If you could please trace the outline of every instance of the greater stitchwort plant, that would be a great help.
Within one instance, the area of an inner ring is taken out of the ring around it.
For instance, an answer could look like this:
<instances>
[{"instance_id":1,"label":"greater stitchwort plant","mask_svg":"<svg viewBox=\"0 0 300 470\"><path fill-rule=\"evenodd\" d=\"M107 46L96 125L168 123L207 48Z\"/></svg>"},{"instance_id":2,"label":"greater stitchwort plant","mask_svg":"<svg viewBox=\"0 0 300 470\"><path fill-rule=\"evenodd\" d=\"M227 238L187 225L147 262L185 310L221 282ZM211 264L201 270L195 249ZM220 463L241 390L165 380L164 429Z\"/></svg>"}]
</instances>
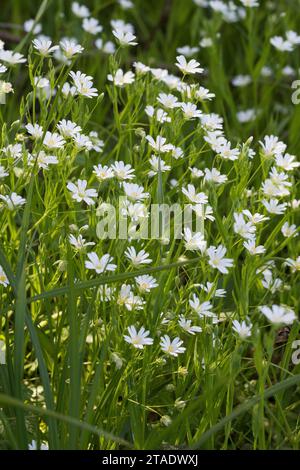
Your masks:
<instances>
[{"instance_id":1,"label":"greater stitchwort plant","mask_svg":"<svg viewBox=\"0 0 300 470\"><path fill-rule=\"evenodd\" d=\"M63 2L58 0L34 2L3 1L0 29L0 300L0 449L9 449L265 449L300 449L299 273L300 269L299 215L300 117L298 104L300 28L299 1L221 0L150 1L134 0Z\"/></svg>"}]
</instances>

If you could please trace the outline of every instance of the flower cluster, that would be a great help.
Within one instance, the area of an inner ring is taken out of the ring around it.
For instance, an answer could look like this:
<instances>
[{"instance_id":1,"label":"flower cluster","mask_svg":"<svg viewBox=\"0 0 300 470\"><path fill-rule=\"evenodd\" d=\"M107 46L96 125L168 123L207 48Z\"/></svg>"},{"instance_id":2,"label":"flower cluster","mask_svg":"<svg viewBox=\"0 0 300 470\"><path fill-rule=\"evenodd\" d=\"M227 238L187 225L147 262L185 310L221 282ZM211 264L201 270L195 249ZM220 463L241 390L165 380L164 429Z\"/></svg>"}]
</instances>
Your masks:
<instances>
[{"instance_id":1,"label":"flower cluster","mask_svg":"<svg viewBox=\"0 0 300 470\"><path fill-rule=\"evenodd\" d=\"M259 378L259 392L265 385L258 363L268 372L273 359L274 337L282 326L290 327L298 322L299 300L299 167L294 136L297 122L288 110L268 105L267 85L275 87L296 72L284 59L292 56L300 42L300 36L292 28L280 36L267 34L267 46L262 58L250 53L234 67L220 63L222 31L236 27L252 38L256 12L264 8L259 0L220 1L216 0L191 0L189 7L207 19L207 28L186 45L177 44L165 54L171 61L147 53L152 37L142 37L143 22L133 25L125 20L135 6L130 0L119 0L114 11L123 13L109 17L78 2L72 2L70 28L67 36L53 38L43 34L43 25L29 18L23 25L25 46L16 53L0 40L0 98L5 95L0 155L0 292L3 299L0 328L7 333L16 318L11 313L24 293L33 323L30 332L36 327L47 354L40 370L55 356L54 369L60 371L64 382L60 387L69 387L68 372L73 387L74 344L78 345L78 358L86 368L80 366L88 389L99 395L92 406L87 395L87 419L91 419L91 410L119 395L120 416L134 415L136 403L150 410L152 385L147 382L156 381L162 389L170 376L177 387L174 408L178 411L199 393L208 394L220 371L230 380L226 408L232 400L231 389L247 375L248 388ZM247 357L247 366L237 381L235 368ZM191 223L181 226L175 237L176 218L183 221L188 213ZM114 380L115 368L123 371L116 393ZM33 346L23 343L26 358L33 356ZM156 426L169 424L169 409ZM14 346L14 335L6 333L7 347ZM126 225L125 236L118 236L117 226ZM143 230L158 227L158 237ZM142 394L134 396L143 375ZM154 216L151 208L155 203L162 211ZM186 442L199 431L187 432ZM29 449L37 449L37 442L33 439ZM106 414L103 422L108 423L113 414ZM276 62L271 60L272 53L281 57ZM130 412L122 403L130 400ZM192 385L194 379L199 381L195 391ZM103 370L99 376L98 361ZM236 360L230 363L231 352ZM105 226L111 228L102 235Z\"/></svg>"}]
</instances>

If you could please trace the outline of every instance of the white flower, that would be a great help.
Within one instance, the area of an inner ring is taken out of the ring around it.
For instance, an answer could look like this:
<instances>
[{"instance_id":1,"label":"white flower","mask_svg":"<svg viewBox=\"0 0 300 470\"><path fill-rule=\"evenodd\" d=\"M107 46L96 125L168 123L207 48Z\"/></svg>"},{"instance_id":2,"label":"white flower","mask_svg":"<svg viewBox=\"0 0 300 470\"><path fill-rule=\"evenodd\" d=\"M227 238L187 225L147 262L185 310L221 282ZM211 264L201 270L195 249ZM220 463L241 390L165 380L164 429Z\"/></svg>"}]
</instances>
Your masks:
<instances>
[{"instance_id":1,"label":"white flower","mask_svg":"<svg viewBox=\"0 0 300 470\"><path fill-rule=\"evenodd\" d=\"M133 292L130 292L130 293L126 299L125 298L124 304L127 310L130 311L139 310L143 310L143 305L144 307L145 302L141 297L133 294Z\"/></svg>"},{"instance_id":2,"label":"white flower","mask_svg":"<svg viewBox=\"0 0 300 470\"><path fill-rule=\"evenodd\" d=\"M82 96L84 96L90 98L97 96L98 96L98 92L96 88L93 88L93 84L92 77L80 72L80 71L75 72L71 71L70 75L72 78L78 94Z\"/></svg>"},{"instance_id":3,"label":"white flower","mask_svg":"<svg viewBox=\"0 0 300 470\"><path fill-rule=\"evenodd\" d=\"M43 135L43 128L38 124L32 124L30 123L25 126L25 127L28 133L31 134L34 139L38 139L42 137Z\"/></svg>"},{"instance_id":4,"label":"white flower","mask_svg":"<svg viewBox=\"0 0 300 470\"><path fill-rule=\"evenodd\" d=\"M134 81L135 77L133 72L129 71L125 73L124 73L122 69L118 69L114 75L110 74L107 76L108 80L113 82L116 86L122 87L128 84L132 84Z\"/></svg>"},{"instance_id":5,"label":"white flower","mask_svg":"<svg viewBox=\"0 0 300 470\"><path fill-rule=\"evenodd\" d=\"M153 149L155 151L159 153L165 153L170 151L173 149L173 145L171 144L166 144L166 138L162 137L163 136L158 135L155 140L149 135L147 135L146 138L149 143L149 144Z\"/></svg>"},{"instance_id":6,"label":"white flower","mask_svg":"<svg viewBox=\"0 0 300 470\"><path fill-rule=\"evenodd\" d=\"M69 242L74 246L76 250L80 251L84 250L87 246L92 246L96 244L93 242L86 242L86 241L80 233L76 238L73 234L70 234L69 237Z\"/></svg>"},{"instance_id":7,"label":"white flower","mask_svg":"<svg viewBox=\"0 0 300 470\"><path fill-rule=\"evenodd\" d=\"M232 79L232 84L237 87L243 87L251 83L252 80L250 75L238 75Z\"/></svg>"},{"instance_id":8,"label":"white flower","mask_svg":"<svg viewBox=\"0 0 300 470\"><path fill-rule=\"evenodd\" d=\"M295 210L299 208L300 206L300 199L293 199L289 204L292 209Z\"/></svg>"},{"instance_id":9,"label":"white flower","mask_svg":"<svg viewBox=\"0 0 300 470\"><path fill-rule=\"evenodd\" d=\"M4 178L9 175L9 174L1 164L0 166L0 179Z\"/></svg>"},{"instance_id":10,"label":"white flower","mask_svg":"<svg viewBox=\"0 0 300 470\"><path fill-rule=\"evenodd\" d=\"M137 42L134 42L135 38L136 40L136 36L130 32L126 32L121 29L117 29L119 30L113 30L112 32L122 47L123 46L129 46L129 45L133 46L137 45Z\"/></svg>"},{"instance_id":11,"label":"white flower","mask_svg":"<svg viewBox=\"0 0 300 470\"><path fill-rule=\"evenodd\" d=\"M52 46L52 42L51 40L39 39L34 39L32 42L34 47L42 56L46 56L57 50L59 46L55 45L56 46Z\"/></svg>"},{"instance_id":12,"label":"white flower","mask_svg":"<svg viewBox=\"0 0 300 470\"><path fill-rule=\"evenodd\" d=\"M156 280L153 276L147 275L140 275L142 276L137 276L135 279L136 282L140 291L143 292L150 292L150 290L158 286L158 284Z\"/></svg>"},{"instance_id":13,"label":"white flower","mask_svg":"<svg viewBox=\"0 0 300 470\"><path fill-rule=\"evenodd\" d=\"M66 58L69 59L73 57L74 55L79 54L83 52L84 48L80 45L73 39L63 39L65 40L61 40L59 44Z\"/></svg>"},{"instance_id":14,"label":"white flower","mask_svg":"<svg viewBox=\"0 0 300 470\"><path fill-rule=\"evenodd\" d=\"M134 29L132 24L128 23L125 23L124 20L120 19L112 19L110 22L112 29L117 30L121 30L125 32L131 32L132 34L134 33Z\"/></svg>"},{"instance_id":15,"label":"white flower","mask_svg":"<svg viewBox=\"0 0 300 470\"><path fill-rule=\"evenodd\" d=\"M182 103L178 102L178 98L172 94L160 93L158 96L157 101L167 108L173 109L181 106L181 104Z\"/></svg>"},{"instance_id":16,"label":"white flower","mask_svg":"<svg viewBox=\"0 0 300 470\"><path fill-rule=\"evenodd\" d=\"M53 56L55 59L56 60L61 63L69 66L70 64L71 66L71 60L66 57L66 56L61 49L62 48L60 48L55 51L54 50Z\"/></svg>"},{"instance_id":17,"label":"white flower","mask_svg":"<svg viewBox=\"0 0 300 470\"><path fill-rule=\"evenodd\" d=\"M271 270L267 269L264 269L263 273L264 279L262 280L262 284L264 288L269 290L273 294L282 287L282 280L279 278L277 278L273 279L273 275Z\"/></svg>"},{"instance_id":18,"label":"white flower","mask_svg":"<svg viewBox=\"0 0 300 470\"><path fill-rule=\"evenodd\" d=\"M35 21L34 19L30 19L26 21L25 21L23 25L24 31L28 33L28 32L32 32L32 34L38 34L42 31L42 27L40 23L35 23Z\"/></svg>"},{"instance_id":19,"label":"white flower","mask_svg":"<svg viewBox=\"0 0 300 470\"><path fill-rule=\"evenodd\" d=\"M216 289L214 292L215 285L214 283L208 282L205 284L200 284L200 287L206 292L210 295L217 298L221 298L226 296L226 290L224 289Z\"/></svg>"},{"instance_id":20,"label":"white flower","mask_svg":"<svg viewBox=\"0 0 300 470\"><path fill-rule=\"evenodd\" d=\"M264 194L269 197L281 197L288 196L289 194L289 190L283 185L278 185L275 183L270 179L266 179L263 183L262 185L262 189Z\"/></svg>"},{"instance_id":21,"label":"white flower","mask_svg":"<svg viewBox=\"0 0 300 470\"><path fill-rule=\"evenodd\" d=\"M215 168L213 168L210 170L207 168L204 169L205 174L204 179L205 181L212 182L216 184L221 184L227 181L227 176L220 173L220 171Z\"/></svg>"},{"instance_id":22,"label":"white flower","mask_svg":"<svg viewBox=\"0 0 300 470\"><path fill-rule=\"evenodd\" d=\"M149 197L149 193L145 193L143 187L138 185L138 184L133 183L129 183L123 182L123 188L127 197L133 200L139 201L145 199Z\"/></svg>"},{"instance_id":23,"label":"white flower","mask_svg":"<svg viewBox=\"0 0 300 470\"><path fill-rule=\"evenodd\" d=\"M125 10L133 8L134 6L133 2L130 0L118 0L118 2L123 9Z\"/></svg>"},{"instance_id":24,"label":"white flower","mask_svg":"<svg viewBox=\"0 0 300 470\"><path fill-rule=\"evenodd\" d=\"M120 180L130 180L134 178L134 171L135 171L131 166L130 164L126 164L122 161L116 161L111 166L112 169L116 177Z\"/></svg>"},{"instance_id":25,"label":"white flower","mask_svg":"<svg viewBox=\"0 0 300 470\"><path fill-rule=\"evenodd\" d=\"M233 323L233 330L239 335L242 340L244 340L251 335L252 324L247 325L245 321L240 322L236 320L234 320Z\"/></svg>"},{"instance_id":26,"label":"white flower","mask_svg":"<svg viewBox=\"0 0 300 470\"><path fill-rule=\"evenodd\" d=\"M18 195L14 192L12 192L11 195L7 196L0 195L0 199L6 204L7 209L11 211L13 211L26 203L26 199L25 199Z\"/></svg>"},{"instance_id":27,"label":"white flower","mask_svg":"<svg viewBox=\"0 0 300 470\"><path fill-rule=\"evenodd\" d=\"M84 18L82 24L82 28L87 32L93 35L95 35L99 33L103 30L102 26L99 24L98 20L92 17L88 18Z\"/></svg>"},{"instance_id":28,"label":"white flower","mask_svg":"<svg viewBox=\"0 0 300 470\"><path fill-rule=\"evenodd\" d=\"M188 333L192 335L195 335L195 333L200 333L202 330L202 328L198 326L192 326L191 321L192 320L187 320L182 314L181 316L180 314L178 323L181 328L182 328Z\"/></svg>"},{"instance_id":29,"label":"white flower","mask_svg":"<svg viewBox=\"0 0 300 470\"><path fill-rule=\"evenodd\" d=\"M261 146L263 155L267 158L268 158L282 154L285 152L286 148L286 144L279 140L277 136L270 135L270 136L267 135L264 137L264 141L259 141L259 142Z\"/></svg>"},{"instance_id":30,"label":"white flower","mask_svg":"<svg viewBox=\"0 0 300 470\"><path fill-rule=\"evenodd\" d=\"M88 136L91 141L92 145L92 148L95 152L100 153L103 151L104 144L103 140L99 139L98 133L95 131L91 131Z\"/></svg>"},{"instance_id":31,"label":"white flower","mask_svg":"<svg viewBox=\"0 0 300 470\"><path fill-rule=\"evenodd\" d=\"M75 146L79 149L91 150L93 147L92 141L91 141L89 137L85 135L78 132L74 134L72 138Z\"/></svg>"},{"instance_id":32,"label":"white flower","mask_svg":"<svg viewBox=\"0 0 300 470\"><path fill-rule=\"evenodd\" d=\"M192 47L188 45L180 47L179 46L176 50L178 53L183 55L186 57L190 57L194 55L199 51L199 47Z\"/></svg>"},{"instance_id":33,"label":"white flower","mask_svg":"<svg viewBox=\"0 0 300 470\"><path fill-rule=\"evenodd\" d=\"M172 418L168 415L163 415L160 419L160 423L163 425L167 427L171 425L172 421ZM122 1L120 0L118 0L120 1ZM123 1L125 0L122 0Z\"/></svg>"},{"instance_id":34,"label":"white flower","mask_svg":"<svg viewBox=\"0 0 300 470\"><path fill-rule=\"evenodd\" d=\"M203 101L210 100L215 97L215 94L209 91L207 88L201 86L196 90L195 95L195 96L198 100Z\"/></svg>"},{"instance_id":35,"label":"white flower","mask_svg":"<svg viewBox=\"0 0 300 470\"><path fill-rule=\"evenodd\" d=\"M128 335L124 335L124 337L125 341L131 344L136 348L139 349L143 349L145 345L152 345L153 343L153 339L149 337L150 332L143 327L140 328L138 332L135 327L134 325L128 327L129 337Z\"/></svg>"},{"instance_id":36,"label":"white flower","mask_svg":"<svg viewBox=\"0 0 300 470\"><path fill-rule=\"evenodd\" d=\"M211 311L212 307L212 304L208 301L207 301L200 303L200 301L198 297L194 294L193 295L192 299L189 300L189 304L192 309L198 314L200 318L204 316L205 317L213 317L216 315Z\"/></svg>"},{"instance_id":37,"label":"white flower","mask_svg":"<svg viewBox=\"0 0 300 470\"><path fill-rule=\"evenodd\" d=\"M14 53L13 51L7 50L1 50L0 48L0 60L10 65L13 65L22 63L26 62L26 60L22 54L18 53Z\"/></svg>"},{"instance_id":38,"label":"white flower","mask_svg":"<svg viewBox=\"0 0 300 470\"><path fill-rule=\"evenodd\" d=\"M194 4L201 7L207 8L209 5L209 0L193 0Z\"/></svg>"},{"instance_id":39,"label":"white flower","mask_svg":"<svg viewBox=\"0 0 300 470\"><path fill-rule=\"evenodd\" d=\"M185 246L186 250L191 251L196 251L200 250L203 254L206 248L206 242L202 233L198 232L193 235L192 234L191 230L188 228L184 228L184 234Z\"/></svg>"},{"instance_id":40,"label":"white flower","mask_svg":"<svg viewBox=\"0 0 300 470\"><path fill-rule=\"evenodd\" d=\"M183 55L180 55L176 57L177 62L175 65L185 74L189 74L202 73L204 69L200 68L200 63L193 59L191 59L188 63L186 59Z\"/></svg>"},{"instance_id":41,"label":"white flower","mask_svg":"<svg viewBox=\"0 0 300 470\"><path fill-rule=\"evenodd\" d=\"M70 138L75 136L75 134L81 132L81 127L79 126L75 123L69 120L62 119L57 125L57 127L59 131L63 136L65 138Z\"/></svg>"},{"instance_id":42,"label":"white flower","mask_svg":"<svg viewBox=\"0 0 300 470\"><path fill-rule=\"evenodd\" d=\"M253 214L247 209L245 210L243 210L242 213L246 215L251 223L255 225L259 223L263 222L270 219L268 218L270 217L266 217L261 214L257 213Z\"/></svg>"},{"instance_id":43,"label":"white flower","mask_svg":"<svg viewBox=\"0 0 300 470\"><path fill-rule=\"evenodd\" d=\"M102 38L98 38L95 42L95 44L96 48L102 51L103 53L108 54L114 54L116 48L115 44L111 41L103 42Z\"/></svg>"},{"instance_id":44,"label":"white flower","mask_svg":"<svg viewBox=\"0 0 300 470\"><path fill-rule=\"evenodd\" d=\"M294 237L298 235L296 232L297 232L297 226L294 224L289 225L289 223L287 222L285 222L282 227L281 230L282 234L286 237Z\"/></svg>"},{"instance_id":45,"label":"white flower","mask_svg":"<svg viewBox=\"0 0 300 470\"><path fill-rule=\"evenodd\" d=\"M169 88L173 90L175 89L179 91L181 91L182 82L180 80L177 76L168 73L160 79L163 81ZM152 72L154 76L155 74L152 68Z\"/></svg>"},{"instance_id":46,"label":"white flower","mask_svg":"<svg viewBox=\"0 0 300 470\"><path fill-rule=\"evenodd\" d=\"M68 82L65 82L62 88L62 93L65 98L66 98L70 95L71 96L75 96L77 94L77 90L75 86L71 86Z\"/></svg>"},{"instance_id":47,"label":"white flower","mask_svg":"<svg viewBox=\"0 0 300 470\"><path fill-rule=\"evenodd\" d=\"M276 199L270 199L270 201L264 200L262 200L262 204L265 206L266 210L270 213L279 215L284 213L286 209L287 205L286 203L279 204L278 200Z\"/></svg>"},{"instance_id":48,"label":"white flower","mask_svg":"<svg viewBox=\"0 0 300 470\"><path fill-rule=\"evenodd\" d=\"M28 450L39 450L43 451L48 450L49 450L49 447L47 443L43 442L40 443L40 445L39 449L38 449L37 444L38 443L34 440L32 440L31 443L28 444Z\"/></svg>"},{"instance_id":49,"label":"white flower","mask_svg":"<svg viewBox=\"0 0 300 470\"><path fill-rule=\"evenodd\" d=\"M117 304L121 306L126 305L130 298L133 294L131 285L122 284L122 285L117 298Z\"/></svg>"},{"instance_id":50,"label":"white flower","mask_svg":"<svg viewBox=\"0 0 300 470\"><path fill-rule=\"evenodd\" d=\"M181 103L181 108L183 112L184 118L188 120L190 119L199 118L202 114L203 113L199 110L198 110L196 105L190 102L186 103Z\"/></svg>"},{"instance_id":51,"label":"white flower","mask_svg":"<svg viewBox=\"0 0 300 470\"><path fill-rule=\"evenodd\" d=\"M266 251L265 247L262 245L260 245L256 246L256 244L255 239L249 239L243 243L243 246L248 250L251 255L255 255L262 254Z\"/></svg>"},{"instance_id":52,"label":"white flower","mask_svg":"<svg viewBox=\"0 0 300 470\"><path fill-rule=\"evenodd\" d=\"M300 37L295 31L291 30L287 31L286 32L286 37L289 42L293 45L299 45L300 43Z\"/></svg>"},{"instance_id":53,"label":"white flower","mask_svg":"<svg viewBox=\"0 0 300 470\"><path fill-rule=\"evenodd\" d=\"M213 215L213 210L211 206L209 205L199 204L195 204L197 205L192 206L192 210L197 214L197 217L202 218L204 219L202 220L207 220L207 219L214 222L215 218Z\"/></svg>"},{"instance_id":54,"label":"white flower","mask_svg":"<svg viewBox=\"0 0 300 470\"><path fill-rule=\"evenodd\" d=\"M132 286L130 285L123 284L119 293L117 300L117 304L121 306L125 306L128 311L138 310L142 310L145 303L142 298L133 294L132 290Z\"/></svg>"},{"instance_id":55,"label":"white flower","mask_svg":"<svg viewBox=\"0 0 300 470\"><path fill-rule=\"evenodd\" d=\"M0 95L3 94L14 93L14 90L11 83L10 82L6 82L2 80L0 82Z\"/></svg>"},{"instance_id":56,"label":"white flower","mask_svg":"<svg viewBox=\"0 0 300 470\"><path fill-rule=\"evenodd\" d=\"M20 144L10 144L6 147L3 147L2 150L8 158L9 157L16 159L20 158L22 155L22 145Z\"/></svg>"},{"instance_id":57,"label":"white flower","mask_svg":"<svg viewBox=\"0 0 300 470\"><path fill-rule=\"evenodd\" d=\"M223 126L223 118L221 117L217 114L213 113L209 114L205 114L203 113L200 118L203 128L207 131L214 131L219 129L221 130Z\"/></svg>"},{"instance_id":58,"label":"white flower","mask_svg":"<svg viewBox=\"0 0 300 470\"><path fill-rule=\"evenodd\" d=\"M58 160L56 156L52 155L47 155L42 149L38 154L30 155L28 157L28 164L33 165L36 160L38 168L48 169L48 166L52 164L58 164Z\"/></svg>"},{"instance_id":59,"label":"white flower","mask_svg":"<svg viewBox=\"0 0 300 470\"><path fill-rule=\"evenodd\" d=\"M94 189L87 189L87 181L85 180L78 179L77 184L77 185L71 182L67 183L67 187L72 194L72 198L76 200L78 202L84 201L87 205L91 205L95 204L95 201L91 198L96 198L97 196L97 191Z\"/></svg>"},{"instance_id":60,"label":"white flower","mask_svg":"<svg viewBox=\"0 0 300 470\"><path fill-rule=\"evenodd\" d=\"M259 2L256 0L240 0L243 5L244 6L250 8L257 7L259 6Z\"/></svg>"},{"instance_id":61,"label":"white flower","mask_svg":"<svg viewBox=\"0 0 300 470\"><path fill-rule=\"evenodd\" d=\"M168 70L160 68L151 68L151 72L153 76L156 80L162 80L166 79L169 75L168 74Z\"/></svg>"},{"instance_id":62,"label":"white flower","mask_svg":"<svg viewBox=\"0 0 300 470\"><path fill-rule=\"evenodd\" d=\"M236 113L237 118L240 123L246 123L254 120L256 116L256 111L253 109L247 109L249 110L240 111Z\"/></svg>"},{"instance_id":63,"label":"white flower","mask_svg":"<svg viewBox=\"0 0 300 470\"><path fill-rule=\"evenodd\" d=\"M295 210L299 209L300 205L300 199L294 199L288 203L288 207L289 206L293 209L291 210Z\"/></svg>"},{"instance_id":64,"label":"white flower","mask_svg":"<svg viewBox=\"0 0 300 470\"><path fill-rule=\"evenodd\" d=\"M274 167L270 174L270 178L268 178L262 183L262 187L263 193L269 197L281 197L288 196L291 191L287 188L292 186L291 182L287 181L288 176L284 172L278 173Z\"/></svg>"},{"instance_id":65,"label":"white flower","mask_svg":"<svg viewBox=\"0 0 300 470\"><path fill-rule=\"evenodd\" d=\"M50 88L50 82L48 78L40 76L35 76L34 79L34 84L37 88L41 89Z\"/></svg>"},{"instance_id":66,"label":"white flower","mask_svg":"<svg viewBox=\"0 0 300 470\"><path fill-rule=\"evenodd\" d=\"M287 153L285 155L279 154L276 155L275 158L276 165L286 171L292 171L300 166L300 162L296 161L294 161L296 157Z\"/></svg>"},{"instance_id":67,"label":"white flower","mask_svg":"<svg viewBox=\"0 0 300 470\"><path fill-rule=\"evenodd\" d=\"M239 158L240 151L238 148L235 148L231 149L231 144L229 141L223 140L216 147L216 151L220 157L226 160L230 160L233 161Z\"/></svg>"},{"instance_id":68,"label":"white flower","mask_svg":"<svg viewBox=\"0 0 300 470\"><path fill-rule=\"evenodd\" d=\"M168 354L169 355L176 357L180 354L185 352L186 348L182 346L183 342L180 338L176 337L171 341L170 337L168 335L164 335L161 339L160 344L162 351Z\"/></svg>"},{"instance_id":69,"label":"white flower","mask_svg":"<svg viewBox=\"0 0 300 470\"><path fill-rule=\"evenodd\" d=\"M269 173L269 178L273 185L277 186L278 190L282 190L292 186L292 183L288 181L288 176L287 174L283 172L279 172L274 166Z\"/></svg>"},{"instance_id":70,"label":"white flower","mask_svg":"<svg viewBox=\"0 0 300 470\"><path fill-rule=\"evenodd\" d=\"M283 37L279 36L273 36L275 37L271 37L270 42L275 48L283 52L289 52L293 50L293 45L289 40L285 40Z\"/></svg>"},{"instance_id":71,"label":"white flower","mask_svg":"<svg viewBox=\"0 0 300 470\"><path fill-rule=\"evenodd\" d=\"M113 178L114 176L113 170L107 166L103 166L100 164L97 166L93 166L94 169L93 174L95 174L97 178L99 181L103 181L107 179Z\"/></svg>"},{"instance_id":72,"label":"white flower","mask_svg":"<svg viewBox=\"0 0 300 470\"><path fill-rule=\"evenodd\" d=\"M189 169L191 172L192 179L193 178L199 178L203 176L204 175L203 171L195 167L189 167Z\"/></svg>"},{"instance_id":73,"label":"white flower","mask_svg":"<svg viewBox=\"0 0 300 470\"><path fill-rule=\"evenodd\" d=\"M115 363L116 367L118 370L122 368L123 364L123 360L118 354L113 352L111 355L111 358L114 363ZM102 287L101 285L100 287Z\"/></svg>"},{"instance_id":74,"label":"white flower","mask_svg":"<svg viewBox=\"0 0 300 470\"><path fill-rule=\"evenodd\" d=\"M142 75L145 74L151 70L149 66L146 65L141 62L134 62L133 65L137 73Z\"/></svg>"},{"instance_id":75,"label":"white flower","mask_svg":"<svg viewBox=\"0 0 300 470\"><path fill-rule=\"evenodd\" d=\"M47 148L52 149L62 148L64 146L65 142L64 138L56 132L52 133L48 131L47 131L43 140L43 143Z\"/></svg>"},{"instance_id":76,"label":"white flower","mask_svg":"<svg viewBox=\"0 0 300 470\"><path fill-rule=\"evenodd\" d=\"M163 109L159 108L155 110L156 109L152 106L148 105L145 109L146 114L150 117L154 117L157 121L161 123L166 122L171 122L171 118L168 115Z\"/></svg>"},{"instance_id":77,"label":"white flower","mask_svg":"<svg viewBox=\"0 0 300 470\"><path fill-rule=\"evenodd\" d=\"M171 151L171 153L172 157L176 159L176 160L183 157L183 151L180 147L176 147L174 145Z\"/></svg>"},{"instance_id":78,"label":"white flower","mask_svg":"<svg viewBox=\"0 0 300 470\"><path fill-rule=\"evenodd\" d=\"M90 12L89 10L85 5L81 5L77 2L72 2L72 6L71 7L72 11L77 17L81 18L85 18L90 16Z\"/></svg>"},{"instance_id":79,"label":"white flower","mask_svg":"<svg viewBox=\"0 0 300 470\"><path fill-rule=\"evenodd\" d=\"M213 45L214 44L212 39L208 37L204 37L204 39L203 37L199 43L200 47L205 48L212 47ZM197 0L200 1L202 0Z\"/></svg>"},{"instance_id":80,"label":"white flower","mask_svg":"<svg viewBox=\"0 0 300 470\"><path fill-rule=\"evenodd\" d=\"M224 246L220 245L216 248L215 246L211 246L207 249L206 253L208 254L209 258L209 264L214 268L218 269L221 273L226 274L228 273L228 267L232 267L233 265L233 259L228 258L224 258L224 257L226 253L226 249Z\"/></svg>"},{"instance_id":81,"label":"white flower","mask_svg":"<svg viewBox=\"0 0 300 470\"><path fill-rule=\"evenodd\" d=\"M124 207L122 208L121 212L123 216L124 216L128 215L133 222L137 222L141 219L146 219L149 215L146 205L142 203L136 202L138 203L130 203L129 201L125 201Z\"/></svg>"},{"instance_id":82,"label":"white flower","mask_svg":"<svg viewBox=\"0 0 300 470\"><path fill-rule=\"evenodd\" d=\"M199 205L206 204L208 201L208 197L204 192L196 193L195 185L189 184L187 188L182 188L182 193L193 203Z\"/></svg>"},{"instance_id":83,"label":"white flower","mask_svg":"<svg viewBox=\"0 0 300 470\"><path fill-rule=\"evenodd\" d=\"M271 67L267 66L263 66L261 69L261 76L266 77L271 77L273 73L273 71Z\"/></svg>"},{"instance_id":84,"label":"white flower","mask_svg":"<svg viewBox=\"0 0 300 470\"><path fill-rule=\"evenodd\" d=\"M293 321L297 319L295 313L291 308L274 304L271 307L265 306L260 307L260 310L266 317L270 322L271 323L278 325L279 324L284 324L289 325L293 323Z\"/></svg>"},{"instance_id":85,"label":"white flower","mask_svg":"<svg viewBox=\"0 0 300 470\"><path fill-rule=\"evenodd\" d=\"M3 73L7 71L7 67L0 63L0 73Z\"/></svg>"},{"instance_id":86,"label":"white flower","mask_svg":"<svg viewBox=\"0 0 300 470\"><path fill-rule=\"evenodd\" d=\"M300 271L300 256L299 256L294 260L290 258L289 257L286 261L287 265L290 266L292 271Z\"/></svg>"},{"instance_id":87,"label":"white flower","mask_svg":"<svg viewBox=\"0 0 300 470\"><path fill-rule=\"evenodd\" d=\"M3 94L14 93L14 90L11 83L10 82L0 81L0 94Z\"/></svg>"},{"instance_id":88,"label":"white flower","mask_svg":"<svg viewBox=\"0 0 300 470\"><path fill-rule=\"evenodd\" d=\"M205 130L206 134L204 137L204 139L215 152L217 148L218 148L221 142L225 142L226 140L223 135L223 131L220 129L216 129L211 131L206 129Z\"/></svg>"},{"instance_id":89,"label":"white flower","mask_svg":"<svg viewBox=\"0 0 300 470\"><path fill-rule=\"evenodd\" d=\"M85 267L90 270L95 270L97 274L100 274L106 271L115 271L117 267L115 264L111 264L111 261L113 261L113 257L108 254L104 254L100 259L98 256L95 252L92 252L87 254L89 261L85 261Z\"/></svg>"},{"instance_id":90,"label":"white flower","mask_svg":"<svg viewBox=\"0 0 300 470\"><path fill-rule=\"evenodd\" d=\"M149 258L149 254L143 250L143 249L138 252L137 253L134 247L128 247L125 253L126 258L135 266L152 263L152 259Z\"/></svg>"},{"instance_id":91,"label":"white flower","mask_svg":"<svg viewBox=\"0 0 300 470\"><path fill-rule=\"evenodd\" d=\"M5 272L4 271L1 265L0 266L0 285L3 285L5 287L9 285L9 282Z\"/></svg>"},{"instance_id":92,"label":"white flower","mask_svg":"<svg viewBox=\"0 0 300 470\"><path fill-rule=\"evenodd\" d=\"M250 222L245 222L244 218L242 213L234 213L233 215L235 220L234 227L234 232L244 238L249 239L253 238L256 230L256 227Z\"/></svg>"},{"instance_id":93,"label":"white flower","mask_svg":"<svg viewBox=\"0 0 300 470\"><path fill-rule=\"evenodd\" d=\"M165 161L154 155L153 154L149 161L152 168L153 169L149 171L148 174L150 177L154 176L160 172L162 173L170 170L171 168L171 166L165 164Z\"/></svg>"}]
</instances>

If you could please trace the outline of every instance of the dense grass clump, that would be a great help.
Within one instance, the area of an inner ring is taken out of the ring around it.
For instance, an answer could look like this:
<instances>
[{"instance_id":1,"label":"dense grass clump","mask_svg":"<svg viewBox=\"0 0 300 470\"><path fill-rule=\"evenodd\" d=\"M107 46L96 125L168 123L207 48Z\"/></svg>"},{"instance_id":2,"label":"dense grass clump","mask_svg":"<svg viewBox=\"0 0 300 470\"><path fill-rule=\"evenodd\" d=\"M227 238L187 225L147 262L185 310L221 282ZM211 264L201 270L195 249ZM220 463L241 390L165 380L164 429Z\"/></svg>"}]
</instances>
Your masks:
<instances>
[{"instance_id":1,"label":"dense grass clump","mask_svg":"<svg viewBox=\"0 0 300 470\"><path fill-rule=\"evenodd\" d=\"M300 13L297 1L220 0L184 0L162 1L123 0L74 2L56 0L39 2L3 1L0 40L0 449L160 449L165 448L228 449L299 449L300 445L299 220L300 114L298 92Z\"/></svg>"}]
</instances>

